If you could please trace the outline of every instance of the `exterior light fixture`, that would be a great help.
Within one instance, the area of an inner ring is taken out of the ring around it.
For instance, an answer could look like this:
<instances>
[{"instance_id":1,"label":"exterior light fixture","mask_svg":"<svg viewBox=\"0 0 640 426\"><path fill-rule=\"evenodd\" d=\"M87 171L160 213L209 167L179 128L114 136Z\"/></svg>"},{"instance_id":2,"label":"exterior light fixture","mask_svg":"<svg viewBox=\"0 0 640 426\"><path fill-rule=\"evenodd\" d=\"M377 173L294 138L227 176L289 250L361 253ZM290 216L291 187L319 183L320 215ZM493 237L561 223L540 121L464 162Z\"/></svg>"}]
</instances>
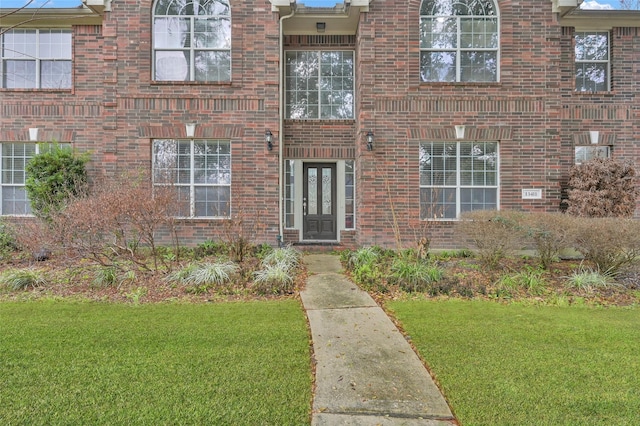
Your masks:
<instances>
[{"instance_id":1,"label":"exterior light fixture","mask_svg":"<svg viewBox=\"0 0 640 426\"><path fill-rule=\"evenodd\" d=\"M194 137L195 133L196 123L186 123L185 126L186 136L190 138Z\"/></svg>"},{"instance_id":2,"label":"exterior light fixture","mask_svg":"<svg viewBox=\"0 0 640 426\"><path fill-rule=\"evenodd\" d=\"M39 141L38 140L39 128L29 128L29 140L35 142Z\"/></svg>"},{"instance_id":3,"label":"exterior light fixture","mask_svg":"<svg viewBox=\"0 0 640 426\"><path fill-rule=\"evenodd\" d=\"M326 28L326 23L324 22L317 22L316 24L316 28L318 33L324 33Z\"/></svg>"},{"instance_id":4,"label":"exterior light fixture","mask_svg":"<svg viewBox=\"0 0 640 426\"><path fill-rule=\"evenodd\" d=\"M456 139L464 139L465 137L465 126L463 125L455 125L455 129Z\"/></svg>"},{"instance_id":5,"label":"exterior light fixture","mask_svg":"<svg viewBox=\"0 0 640 426\"><path fill-rule=\"evenodd\" d=\"M366 135L367 150L370 151L374 150L373 149L374 138L374 134L372 131L368 131Z\"/></svg>"},{"instance_id":6,"label":"exterior light fixture","mask_svg":"<svg viewBox=\"0 0 640 426\"><path fill-rule=\"evenodd\" d=\"M266 130L265 133L265 142L266 140L268 150L271 151L273 148L273 135L271 131L270 130Z\"/></svg>"}]
</instances>

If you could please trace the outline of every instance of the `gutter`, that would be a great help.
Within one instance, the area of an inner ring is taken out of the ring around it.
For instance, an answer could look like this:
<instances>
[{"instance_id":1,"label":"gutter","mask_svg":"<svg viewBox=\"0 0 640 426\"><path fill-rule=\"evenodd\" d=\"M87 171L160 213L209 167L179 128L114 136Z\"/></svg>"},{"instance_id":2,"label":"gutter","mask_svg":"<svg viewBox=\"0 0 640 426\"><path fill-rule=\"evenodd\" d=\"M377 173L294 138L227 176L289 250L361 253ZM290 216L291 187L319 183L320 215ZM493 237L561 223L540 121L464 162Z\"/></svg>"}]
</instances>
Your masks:
<instances>
[{"instance_id":1,"label":"gutter","mask_svg":"<svg viewBox=\"0 0 640 426\"><path fill-rule=\"evenodd\" d=\"M284 234L284 204L283 200L284 190L284 161L283 157L284 151L284 105L285 101L284 86L284 47L283 24L284 20L291 18L295 15L295 5L290 14L285 16L280 17L279 24L279 51L280 55L279 72L279 134L278 153L279 193L278 201L279 205L279 236L278 241L279 245L283 242Z\"/></svg>"}]
</instances>

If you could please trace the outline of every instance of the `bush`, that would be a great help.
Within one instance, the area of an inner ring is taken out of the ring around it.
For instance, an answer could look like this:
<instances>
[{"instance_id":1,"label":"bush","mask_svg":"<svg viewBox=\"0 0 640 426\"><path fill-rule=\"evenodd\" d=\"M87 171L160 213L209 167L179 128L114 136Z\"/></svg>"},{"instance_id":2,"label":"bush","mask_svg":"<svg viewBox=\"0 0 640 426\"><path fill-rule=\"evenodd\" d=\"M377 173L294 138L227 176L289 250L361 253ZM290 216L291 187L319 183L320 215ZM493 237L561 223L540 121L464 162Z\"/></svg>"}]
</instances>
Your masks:
<instances>
[{"instance_id":1,"label":"bush","mask_svg":"<svg viewBox=\"0 0 640 426\"><path fill-rule=\"evenodd\" d=\"M582 254L586 260L593 262L599 271L606 274L615 275L623 268L636 263L640 255L640 222L633 219L607 218L576 218L573 222L572 231L574 247Z\"/></svg>"},{"instance_id":2,"label":"bush","mask_svg":"<svg viewBox=\"0 0 640 426\"><path fill-rule=\"evenodd\" d=\"M46 284L46 279L41 271L29 268L30 269L11 269L6 271L0 275L0 282L5 286L11 290L25 290L30 287L35 288Z\"/></svg>"},{"instance_id":3,"label":"bush","mask_svg":"<svg viewBox=\"0 0 640 426\"><path fill-rule=\"evenodd\" d=\"M175 232L175 214L178 202L174 188L170 187L153 188L150 180L144 171L137 174L126 174L116 178L106 180L96 187L92 194L72 202L63 210L54 215L52 227L58 242L67 253L75 253L84 258L88 258L104 266L115 266L129 262L144 271L158 271L178 262L181 252ZM159 245L157 238L164 233L171 235L174 244L172 256L163 256L168 252ZM141 253L142 247L147 252ZM148 251L151 259L147 259Z\"/></svg>"},{"instance_id":4,"label":"bush","mask_svg":"<svg viewBox=\"0 0 640 426\"><path fill-rule=\"evenodd\" d=\"M427 290L432 283L440 280L443 275L442 269L423 261L417 260L410 260L403 258L397 258L393 263L391 267L391 274L389 280L390 282L398 285L403 291L412 292L421 292Z\"/></svg>"},{"instance_id":5,"label":"bush","mask_svg":"<svg viewBox=\"0 0 640 426\"><path fill-rule=\"evenodd\" d=\"M294 277L291 269L289 269L285 263L280 262L273 264L268 264L264 265L264 268L254 273L254 282L253 289L259 294L289 294L293 293L294 285Z\"/></svg>"},{"instance_id":6,"label":"bush","mask_svg":"<svg viewBox=\"0 0 640 426\"><path fill-rule=\"evenodd\" d=\"M571 237L570 233L572 217L566 215L561 213L530 213L523 216L520 226L525 238L531 241L535 248L540 261L541 266L546 269L550 266L551 262L557 259L561 251L567 248L571 245Z\"/></svg>"},{"instance_id":7,"label":"bush","mask_svg":"<svg viewBox=\"0 0 640 426\"><path fill-rule=\"evenodd\" d=\"M288 247L278 248L265 255L261 263L266 266L273 266L279 264L283 265L285 270L290 271L294 270L299 266L302 259L302 255L300 251L290 246Z\"/></svg>"},{"instance_id":8,"label":"bush","mask_svg":"<svg viewBox=\"0 0 640 426\"><path fill-rule=\"evenodd\" d=\"M631 163L618 161L610 159L594 159L583 164L572 167L570 174L567 205L568 203L567 213L574 216L587 217L632 217L636 207L636 202L638 195L638 190L635 183L635 170Z\"/></svg>"},{"instance_id":9,"label":"bush","mask_svg":"<svg viewBox=\"0 0 640 426\"><path fill-rule=\"evenodd\" d=\"M176 282L190 289L198 289L198 292L205 291L211 288L219 290L229 291L233 276L237 273L239 269L238 265L232 262L218 262L214 263L191 264L167 276L167 281L172 282Z\"/></svg>"},{"instance_id":10,"label":"bush","mask_svg":"<svg viewBox=\"0 0 640 426\"><path fill-rule=\"evenodd\" d=\"M567 280L567 287L590 292L596 289L608 288L614 285L612 277L601 273L600 271L587 269L582 269L574 272Z\"/></svg>"},{"instance_id":11,"label":"bush","mask_svg":"<svg viewBox=\"0 0 640 426\"><path fill-rule=\"evenodd\" d=\"M523 215L522 213L510 211L478 210L463 213L460 220L456 225L456 232L471 243L476 249L479 259L484 266L493 269L497 267L500 261L522 247L521 229L520 225Z\"/></svg>"},{"instance_id":12,"label":"bush","mask_svg":"<svg viewBox=\"0 0 640 426\"><path fill-rule=\"evenodd\" d=\"M51 216L60 210L68 200L86 194L87 190L87 175L85 167L89 159L87 156L78 156L69 148L63 148L55 144L50 151L37 154L25 166L26 175L25 188L30 201L33 213L38 217L47 221L51 221Z\"/></svg>"}]
</instances>

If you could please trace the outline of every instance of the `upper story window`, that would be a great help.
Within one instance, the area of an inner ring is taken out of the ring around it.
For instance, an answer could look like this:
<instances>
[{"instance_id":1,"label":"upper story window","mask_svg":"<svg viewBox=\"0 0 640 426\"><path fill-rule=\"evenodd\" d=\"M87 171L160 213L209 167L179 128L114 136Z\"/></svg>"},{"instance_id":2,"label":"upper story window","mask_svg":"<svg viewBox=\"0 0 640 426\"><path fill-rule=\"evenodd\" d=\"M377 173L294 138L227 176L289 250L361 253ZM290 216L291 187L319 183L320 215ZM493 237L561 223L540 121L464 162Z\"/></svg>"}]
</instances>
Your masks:
<instances>
[{"instance_id":1,"label":"upper story window","mask_svg":"<svg viewBox=\"0 0 640 426\"><path fill-rule=\"evenodd\" d=\"M286 117L293 119L352 119L354 115L354 55L352 51L288 51L286 55Z\"/></svg>"},{"instance_id":2,"label":"upper story window","mask_svg":"<svg viewBox=\"0 0 640 426\"><path fill-rule=\"evenodd\" d=\"M420 77L422 82L498 82L499 32L499 24L496 7L493 0L424 0L421 5L420 18Z\"/></svg>"},{"instance_id":3,"label":"upper story window","mask_svg":"<svg viewBox=\"0 0 640 426\"><path fill-rule=\"evenodd\" d=\"M609 32L575 32L575 83L576 91L609 91L610 60Z\"/></svg>"},{"instance_id":4,"label":"upper story window","mask_svg":"<svg viewBox=\"0 0 640 426\"><path fill-rule=\"evenodd\" d=\"M231 80L231 20L229 0L158 0L154 8L153 29L154 79L158 81L205 81L222 82Z\"/></svg>"},{"instance_id":5,"label":"upper story window","mask_svg":"<svg viewBox=\"0 0 640 426\"><path fill-rule=\"evenodd\" d=\"M71 88L72 74L72 40L71 31L60 29L15 29L7 31L0 36L1 42L0 52L1 56L0 74L2 78L2 87L12 89L24 88L31 89L62 89Z\"/></svg>"}]
</instances>

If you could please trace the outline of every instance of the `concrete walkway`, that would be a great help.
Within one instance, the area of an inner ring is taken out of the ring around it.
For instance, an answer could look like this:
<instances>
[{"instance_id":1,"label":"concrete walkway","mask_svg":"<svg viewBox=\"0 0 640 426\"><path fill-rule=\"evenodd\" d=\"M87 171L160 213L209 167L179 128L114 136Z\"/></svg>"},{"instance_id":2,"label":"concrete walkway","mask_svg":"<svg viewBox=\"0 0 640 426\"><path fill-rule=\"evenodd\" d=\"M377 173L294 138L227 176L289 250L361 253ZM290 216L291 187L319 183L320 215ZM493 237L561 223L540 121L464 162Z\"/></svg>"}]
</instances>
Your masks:
<instances>
[{"instance_id":1,"label":"concrete walkway","mask_svg":"<svg viewBox=\"0 0 640 426\"><path fill-rule=\"evenodd\" d=\"M354 425L411 426L416 425L449 426L456 424L448 405L426 369L403 336L384 312L367 293L361 290L341 273L341 266L337 255L305 255L305 260L310 274L301 296L310 323L316 367L316 387L314 396L312 426Z\"/></svg>"}]
</instances>

